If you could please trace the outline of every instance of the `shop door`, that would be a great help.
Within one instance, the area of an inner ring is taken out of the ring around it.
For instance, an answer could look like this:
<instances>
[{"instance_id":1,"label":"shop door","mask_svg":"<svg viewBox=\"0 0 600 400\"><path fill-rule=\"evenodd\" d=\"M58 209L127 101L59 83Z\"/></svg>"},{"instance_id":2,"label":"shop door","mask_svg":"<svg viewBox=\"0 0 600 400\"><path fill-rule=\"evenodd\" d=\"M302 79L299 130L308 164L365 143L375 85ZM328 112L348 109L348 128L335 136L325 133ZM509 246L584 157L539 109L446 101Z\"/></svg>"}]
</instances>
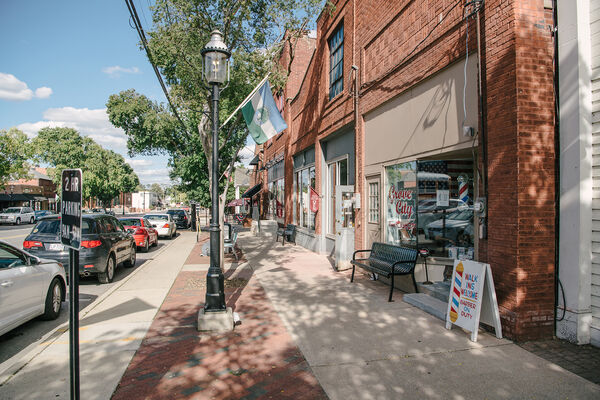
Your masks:
<instances>
[{"instance_id":1,"label":"shop door","mask_svg":"<svg viewBox=\"0 0 600 400\"><path fill-rule=\"evenodd\" d=\"M381 216L380 211L381 207L380 200L380 184L381 180L379 175L377 176L367 178L367 208L366 241L366 248L371 248L374 242L381 242Z\"/></svg>"},{"instance_id":2,"label":"shop door","mask_svg":"<svg viewBox=\"0 0 600 400\"><path fill-rule=\"evenodd\" d=\"M354 205L353 203L354 185L336 185L335 190L335 250L336 266L338 270L350 268L350 262L354 248Z\"/></svg>"}]
</instances>

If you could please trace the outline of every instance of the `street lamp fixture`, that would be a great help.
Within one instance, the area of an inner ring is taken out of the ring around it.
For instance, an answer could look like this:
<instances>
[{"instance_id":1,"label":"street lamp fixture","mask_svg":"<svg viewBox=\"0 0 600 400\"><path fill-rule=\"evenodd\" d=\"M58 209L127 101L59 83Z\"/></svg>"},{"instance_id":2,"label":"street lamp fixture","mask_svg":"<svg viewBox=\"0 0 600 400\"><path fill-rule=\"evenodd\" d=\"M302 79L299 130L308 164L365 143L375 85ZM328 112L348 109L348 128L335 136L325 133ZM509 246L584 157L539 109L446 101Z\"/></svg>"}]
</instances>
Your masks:
<instances>
[{"instance_id":1,"label":"street lamp fixture","mask_svg":"<svg viewBox=\"0 0 600 400\"><path fill-rule=\"evenodd\" d=\"M220 266L220 238L218 184L219 175L218 164L218 153L219 143L218 139L219 125L219 87L229 79L228 72L229 58L231 54L223 40L223 34L216 30L211 33L211 38L201 53L203 57L203 67L204 78L211 87L212 97L212 160L211 181L212 209L210 227L210 264L207 274L206 297L203 316L212 313L223 312L227 310L225 302L224 289L224 276ZM199 329L201 329L199 318Z\"/></svg>"}]
</instances>

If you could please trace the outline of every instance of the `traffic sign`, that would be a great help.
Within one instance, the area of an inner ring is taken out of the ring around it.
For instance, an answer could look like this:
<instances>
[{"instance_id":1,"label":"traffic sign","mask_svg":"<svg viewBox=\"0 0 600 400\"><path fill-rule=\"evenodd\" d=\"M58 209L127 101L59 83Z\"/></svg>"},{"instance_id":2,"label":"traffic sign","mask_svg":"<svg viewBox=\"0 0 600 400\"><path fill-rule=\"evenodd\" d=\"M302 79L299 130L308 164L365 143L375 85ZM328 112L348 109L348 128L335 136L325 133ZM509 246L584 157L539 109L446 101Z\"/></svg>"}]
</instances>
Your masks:
<instances>
[{"instance_id":1,"label":"traffic sign","mask_svg":"<svg viewBox=\"0 0 600 400\"><path fill-rule=\"evenodd\" d=\"M76 250L80 250L81 240L81 226L82 214L81 210L82 196L82 173L81 169L68 169L62 171L61 224L61 240L62 244Z\"/></svg>"}]
</instances>

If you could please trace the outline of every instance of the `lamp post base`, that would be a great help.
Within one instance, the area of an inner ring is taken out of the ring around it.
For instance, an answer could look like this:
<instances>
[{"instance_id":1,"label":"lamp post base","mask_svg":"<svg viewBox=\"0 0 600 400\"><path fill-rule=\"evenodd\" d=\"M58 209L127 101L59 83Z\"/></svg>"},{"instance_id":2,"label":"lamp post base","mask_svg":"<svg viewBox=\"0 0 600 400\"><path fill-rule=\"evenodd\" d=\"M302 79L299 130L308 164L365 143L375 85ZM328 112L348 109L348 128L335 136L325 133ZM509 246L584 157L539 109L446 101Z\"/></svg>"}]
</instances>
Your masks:
<instances>
[{"instance_id":1,"label":"lamp post base","mask_svg":"<svg viewBox=\"0 0 600 400\"><path fill-rule=\"evenodd\" d=\"M198 317L198 326L197 324L198 331L224 332L231 331L234 329L234 320L232 308L230 307L223 311L209 312L205 312L204 308L202 307L199 312Z\"/></svg>"}]
</instances>

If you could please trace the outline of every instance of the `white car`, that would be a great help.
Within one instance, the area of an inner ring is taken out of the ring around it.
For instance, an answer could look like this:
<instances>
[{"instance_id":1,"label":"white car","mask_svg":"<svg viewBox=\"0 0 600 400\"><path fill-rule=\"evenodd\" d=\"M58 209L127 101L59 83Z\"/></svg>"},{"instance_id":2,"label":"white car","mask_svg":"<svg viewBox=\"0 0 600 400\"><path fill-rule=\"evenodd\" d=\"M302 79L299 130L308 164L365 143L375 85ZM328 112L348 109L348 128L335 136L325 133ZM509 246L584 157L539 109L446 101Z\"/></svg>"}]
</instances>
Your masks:
<instances>
[{"instance_id":1,"label":"white car","mask_svg":"<svg viewBox=\"0 0 600 400\"><path fill-rule=\"evenodd\" d=\"M34 210L30 207L9 207L3 211L0 215L0 223L6 224L7 223L18 225L22 223L28 223L33 224L35 221L35 214Z\"/></svg>"},{"instance_id":2,"label":"white car","mask_svg":"<svg viewBox=\"0 0 600 400\"><path fill-rule=\"evenodd\" d=\"M157 231L159 237L166 237L171 239L176 236L177 227L171 215L166 213L155 213L151 214L147 214L144 216L151 224Z\"/></svg>"},{"instance_id":3,"label":"white car","mask_svg":"<svg viewBox=\"0 0 600 400\"><path fill-rule=\"evenodd\" d=\"M66 291L66 275L63 265L53 260L41 259L0 240L0 335L1 335L32 319L39 316L47 320L56 319L59 315Z\"/></svg>"}]
</instances>

